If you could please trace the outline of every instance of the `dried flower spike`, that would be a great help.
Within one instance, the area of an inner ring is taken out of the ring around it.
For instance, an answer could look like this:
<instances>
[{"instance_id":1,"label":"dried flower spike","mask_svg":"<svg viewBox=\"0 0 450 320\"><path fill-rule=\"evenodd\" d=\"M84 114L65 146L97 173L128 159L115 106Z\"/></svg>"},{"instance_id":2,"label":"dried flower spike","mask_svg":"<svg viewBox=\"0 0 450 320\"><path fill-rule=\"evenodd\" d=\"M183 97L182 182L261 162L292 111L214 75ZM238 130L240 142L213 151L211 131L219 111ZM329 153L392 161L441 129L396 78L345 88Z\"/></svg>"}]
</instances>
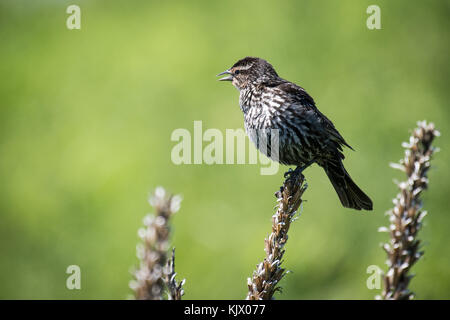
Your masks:
<instances>
[{"instance_id":1,"label":"dried flower spike","mask_svg":"<svg viewBox=\"0 0 450 320\"><path fill-rule=\"evenodd\" d=\"M288 232L291 222L295 219L295 215L302 202L301 198L307 187L304 176L296 171L290 171L288 176L280 190L276 194L278 204L277 211L272 218L272 232L265 240L265 248L266 256L262 262L258 264L251 278L248 278L248 289L247 300L268 300L272 299L275 292L282 289L277 285L287 272L281 265L283 256L285 252L284 247L288 239Z\"/></svg>"},{"instance_id":2,"label":"dried flower spike","mask_svg":"<svg viewBox=\"0 0 450 320\"><path fill-rule=\"evenodd\" d=\"M169 195L162 187L158 187L149 199L150 205L154 207L155 213L147 215L143 221L144 227L138 230L138 234L142 242L137 247L137 256L140 262L138 269L133 272L134 279L130 283L130 287L135 293L135 298L141 300L162 300L165 289L165 268L167 261L167 252L169 248L169 241L170 231L169 220L174 213L180 208L181 197Z\"/></svg>"},{"instance_id":3,"label":"dried flower spike","mask_svg":"<svg viewBox=\"0 0 450 320\"><path fill-rule=\"evenodd\" d=\"M383 227L379 231L388 231L390 235L390 242L383 245L388 257L387 264L389 269L384 276L384 283L385 287L380 298L390 300L398 300L413 299L414 295L408 288L409 283L413 276L408 274L411 268L424 253L420 248L420 240L416 237L422 225L422 220L426 214L422 209L421 192L428 187L427 173L430 167L430 161L433 154L436 150L432 145L434 138L440 135L432 123L428 124L424 121L418 123L418 127L414 130L409 142L401 144L405 149L405 155L399 164L391 164L391 166L406 173L407 180L398 184L400 191L394 201L394 208L387 213L391 224L389 228Z\"/></svg>"}]
</instances>

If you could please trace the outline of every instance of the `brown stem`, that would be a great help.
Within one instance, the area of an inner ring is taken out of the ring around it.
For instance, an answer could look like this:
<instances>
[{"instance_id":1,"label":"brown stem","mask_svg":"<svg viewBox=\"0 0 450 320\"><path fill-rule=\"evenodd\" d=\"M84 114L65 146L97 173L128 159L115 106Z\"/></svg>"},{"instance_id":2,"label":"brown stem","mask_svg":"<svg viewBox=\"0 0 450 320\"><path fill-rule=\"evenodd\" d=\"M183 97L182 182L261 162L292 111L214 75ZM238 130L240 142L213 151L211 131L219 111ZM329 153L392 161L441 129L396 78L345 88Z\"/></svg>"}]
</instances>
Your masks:
<instances>
[{"instance_id":1,"label":"brown stem","mask_svg":"<svg viewBox=\"0 0 450 320\"><path fill-rule=\"evenodd\" d=\"M275 292L282 289L278 285L280 280L285 276L286 270L281 267L282 259L285 252L284 247L288 239L288 232L291 222L295 219L295 215L302 202L301 198L307 187L304 176L296 171L290 171L288 176L280 190L276 194L278 204L276 213L272 217L272 232L265 240L265 248L266 256L262 262L258 264L251 278L248 278L248 289L247 300L267 300L272 299Z\"/></svg>"},{"instance_id":2,"label":"brown stem","mask_svg":"<svg viewBox=\"0 0 450 320\"><path fill-rule=\"evenodd\" d=\"M144 219L144 228L139 229L138 234L142 242L137 248L137 255L140 262L139 268L133 272L134 280L130 282L130 287L134 290L136 299L143 300L162 300L165 289L165 268L168 254L170 230L169 220L174 213L178 211L182 199L178 196L168 195L164 189L159 186L149 200L150 205L154 207L155 213L147 215Z\"/></svg>"},{"instance_id":3,"label":"brown stem","mask_svg":"<svg viewBox=\"0 0 450 320\"><path fill-rule=\"evenodd\" d=\"M390 223L389 228L381 227L380 231L390 232L390 242L383 245L388 257L387 264L389 269L384 276L384 283L385 287L380 298L390 300L399 300L412 299L415 295L407 288L413 276L409 274L411 267L420 259L424 252L420 250L420 241L417 236L422 224L422 220L427 212L422 210L421 192L429 187L427 173L430 167L430 161L435 149L432 145L434 138L440 134L434 127L433 123L428 124L424 121L418 123L418 127L414 131L408 143L401 144L405 149L405 155L399 164L391 164L392 167L399 169L406 173L407 180L398 184L400 191L394 201L394 208L388 212Z\"/></svg>"}]
</instances>

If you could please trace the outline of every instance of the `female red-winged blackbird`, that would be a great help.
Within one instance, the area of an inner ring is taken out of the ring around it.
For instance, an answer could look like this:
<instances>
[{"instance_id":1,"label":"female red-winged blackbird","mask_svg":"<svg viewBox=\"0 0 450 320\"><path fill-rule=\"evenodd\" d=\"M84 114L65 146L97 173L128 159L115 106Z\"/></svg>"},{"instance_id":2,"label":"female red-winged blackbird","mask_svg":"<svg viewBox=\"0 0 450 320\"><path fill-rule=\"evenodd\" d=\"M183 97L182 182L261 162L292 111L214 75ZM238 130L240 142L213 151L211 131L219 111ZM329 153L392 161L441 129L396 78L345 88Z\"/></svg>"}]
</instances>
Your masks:
<instances>
[{"instance_id":1,"label":"female red-winged blackbird","mask_svg":"<svg viewBox=\"0 0 450 320\"><path fill-rule=\"evenodd\" d=\"M311 164L316 163L324 169L338 195L343 206L348 208L372 210L372 201L353 181L344 167L342 161L344 157L341 146L346 146L352 149L346 142L329 119L318 110L312 97L302 88L293 83L279 77L272 65L263 59L252 57L247 57L238 61L229 69L218 75L227 75L219 80L230 81L240 92L239 104L244 116L245 128L247 133L258 149L267 155L271 156L266 147L262 148L254 132L258 130L276 129L278 133L279 147L277 158L271 157L284 165L295 165L300 172Z\"/></svg>"}]
</instances>

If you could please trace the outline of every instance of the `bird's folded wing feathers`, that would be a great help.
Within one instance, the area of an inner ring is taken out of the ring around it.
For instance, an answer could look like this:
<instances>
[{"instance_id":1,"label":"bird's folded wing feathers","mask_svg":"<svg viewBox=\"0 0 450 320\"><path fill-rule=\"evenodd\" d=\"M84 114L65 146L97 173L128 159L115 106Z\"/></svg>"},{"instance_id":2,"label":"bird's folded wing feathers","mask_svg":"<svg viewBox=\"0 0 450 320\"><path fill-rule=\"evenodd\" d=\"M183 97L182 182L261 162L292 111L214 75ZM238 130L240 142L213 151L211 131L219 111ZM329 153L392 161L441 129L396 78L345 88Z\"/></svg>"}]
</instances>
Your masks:
<instances>
[{"instance_id":1,"label":"bird's folded wing feathers","mask_svg":"<svg viewBox=\"0 0 450 320\"><path fill-rule=\"evenodd\" d=\"M340 145L346 146L352 150L354 150L345 140L337 130L332 122L323 114L318 110L312 97L301 87L289 81L285 81L280 84L276 87L290 94L290 96L296 101L302 104L304 107L309 108L317 114L319 119L322 121L326 130L330 137Z\"/></svg>"}]
</instances>

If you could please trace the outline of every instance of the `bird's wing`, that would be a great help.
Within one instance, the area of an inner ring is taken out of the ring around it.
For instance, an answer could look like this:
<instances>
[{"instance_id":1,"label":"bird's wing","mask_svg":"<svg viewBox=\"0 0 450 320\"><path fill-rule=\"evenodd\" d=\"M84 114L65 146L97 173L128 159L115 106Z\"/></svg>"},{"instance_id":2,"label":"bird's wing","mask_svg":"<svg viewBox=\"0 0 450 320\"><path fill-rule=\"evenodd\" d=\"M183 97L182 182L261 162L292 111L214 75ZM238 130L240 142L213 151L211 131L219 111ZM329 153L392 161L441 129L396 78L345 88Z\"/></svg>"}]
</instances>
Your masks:
<instances>
[{"instance_id":1,"label":"bird's wing","mask_svg":"<svg viewBox=\"0 0 450 320\"><path fill-rule=\"evenodd\" d=\"M345 140L338 131L335 127L333 123L323 114L316 108L317 113L321 115L321 118L323 122L324 123L328 134L330 134L331 138L337 142L342 145L344 145L352 150L354 150Z\"/></svg>"},{"instance_id":2,"label":"bird's wing","mask_svg":"<svg viewBox=\"0 0 450 320\"><path fill-rule=\"evenodd\" d=\"M339 147L343 145L353 150L354 150L345 140L338 131L335 127L331 120L328 119L324 114L320 112L316 106L313 98L301 87L295 84L288 81L286 81L276 87L287 93L290 98L292 103L299 103L309 111L315 113L320 123L321 123L331 139L337 143Z\"/></svg>"}]
</instances>

